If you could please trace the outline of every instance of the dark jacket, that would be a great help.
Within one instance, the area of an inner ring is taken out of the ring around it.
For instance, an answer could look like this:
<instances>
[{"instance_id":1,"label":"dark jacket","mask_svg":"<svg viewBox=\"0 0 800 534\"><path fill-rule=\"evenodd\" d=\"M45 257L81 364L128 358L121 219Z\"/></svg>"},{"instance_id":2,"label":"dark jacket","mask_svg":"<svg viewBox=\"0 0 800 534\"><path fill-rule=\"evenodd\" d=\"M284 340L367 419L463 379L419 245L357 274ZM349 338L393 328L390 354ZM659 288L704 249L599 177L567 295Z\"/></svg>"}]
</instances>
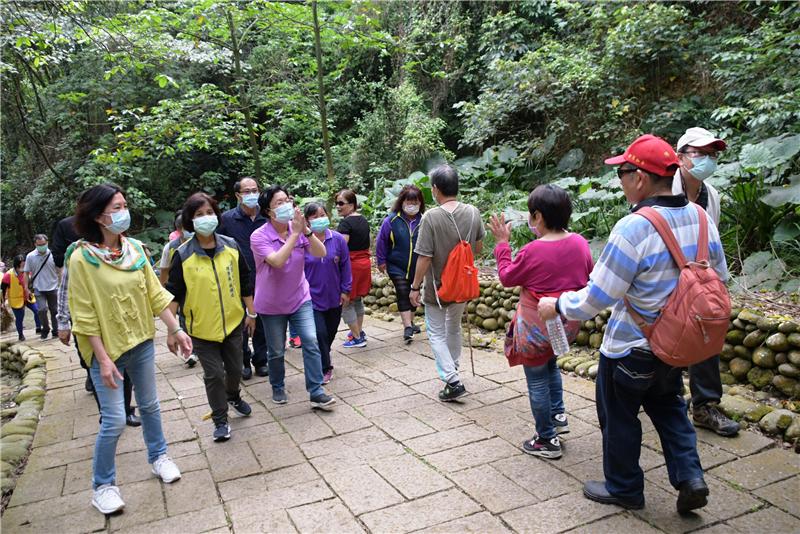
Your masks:
<instances>
[{"instance_id":1,"label":"dark jacket","mask_svg":"<svg viewBox=\"0 0 800 534\"><path fill-rule=\"evenodd\" d=\"M52 237L49 246L56 267L63 268L65 255L68 246L80 238L74 228L74 216L70 216L59 221L55 225L52 233Z\"/></svg>"}]
</instances>

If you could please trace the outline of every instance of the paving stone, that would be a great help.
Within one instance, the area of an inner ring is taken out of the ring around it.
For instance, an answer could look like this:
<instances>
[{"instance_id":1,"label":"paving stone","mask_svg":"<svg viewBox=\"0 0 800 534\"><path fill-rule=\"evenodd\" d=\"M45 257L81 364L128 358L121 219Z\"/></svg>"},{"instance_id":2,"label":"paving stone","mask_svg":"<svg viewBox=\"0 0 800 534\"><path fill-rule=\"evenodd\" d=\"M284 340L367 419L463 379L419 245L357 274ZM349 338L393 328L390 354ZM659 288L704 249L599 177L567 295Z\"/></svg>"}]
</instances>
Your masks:
<instances>
[{"instance_id":1,"label":"paving stone","mask_svg":"<svg viewBox=\"0 0 800 534\"><path fill-rule=\"evenodd\" d=\"M414 499L441 490L452 487L452 483L433 469L421 461L409 454L374 460L370 462L371 467L408 499Z\"/></svg>"},{"instance_id":2,"label":"paving stone","mask_svg":"<svg viewBox=\"0 0 800 534\"><path fill-rule=\"evenodd\" d=\"M199 471L182 472L182 478L178 483L164 484L164 492L168 515L172 516L213 506L219 503L216 486L208 469Z\"/></svg>"},{"instance_id":3,"label":"paving stone","mask_svg":"<svg viewBox=\"0 0 800 534\"><path fill-rule=\"evenodd\" d=\"M563 455L559 463L559 468L563 465L573 465L594 458L602 457L602 434L598 431L579 437L573 437L571 433L561 436L562 451Z\"/></svg>"},{"instance_id":4,"label":"paving stone","mask_svg":"<svg viewBox=\"0 0 800 534\"><path fill-rule=\"evenodd\" d=\"M420 529L478 512L480 509L479 505L457 490L448 490L412 501L379 510L362 515L361 519L372 532L408 532Z\"/></svg>"},{"instance_id":5,"label":"paving stone","mask_svg":"<svg viewBox=\"0 0 800 534\"><path fill-rule=\"evenodd\" d=\"M154 478L149 480L119 485L122 498L125 503L124 513L110 516L109 523L112 530L117 530L164 518L166 514L164 499L161 487L161 482Z\"/></svg>"},{"instance_id":6,"label":"paving stone","mask_svg":"<svg viewBox=\"0 0 800 534\"><path fill-rule=\"evenodd\" d=\"M321 473L324 474L339 470L343 470L365 465L370 461L395 456L399 456L406 453L403 447L395 441L386 440L357 447L346 447L339 449L335 449L330 454L316 457L311 460L312 465Z\"/></svg>"},{"instance_id":7,"label":"paving stone","mask_svg":"<svg viewBox=\"0 0 800 534\"><path fill-rule=\"evenodd\" d=\"M219 483L217 486L221 497L224 502L240 499L245 499L250 496L263 494L267 490L266 482L266 478L264 474L260 474L239 478Z\"/></svg>"},{"instance_id":8,"label":"paving stone","mask_svg":"<svg viewBox=\"0 0 800 534\"><path fill-rule=\"evenodd\" d=\"M260 516L266 516L270 512L280 511L298 506L329 499L334 496L328 487L321 479L314 482L286 488L281 488L264 492L259 494L253 494L246 497L225 502L234 525L252 523L258 521ZM254 529L245 529L244 532L249 532Z\"/></svg>"},{"instance_id":9,"label":"paving stone","mask_svg":"<svg viewBox=\"0 0 800 534\"><path fill-rule=\"evenodd\" d=\"M451 477L464 491L493 514L498 514L510 510L538 502L537 498L523 488L513 482L493 467L489 465L484 465L454 473Z\"/></svg>"},{"instance_id":10,"label":"paving stone","mask_svg":"<svg viewBox=\"0 0 800 534\"><path fill-rule=\"evenodd\" d=\"M549 464L549 460L541 459L521 453L515 456L498 461L491 465L517 484L525 489L541 500L545 500L582 489L582 483Z\"/></svg>"},{"instance_id":11,"label":"paving stone","mask_svg":"<svg viewBox=\"0 0 800 534\"><path fill-rule=\"evenodd\" d=\"M596 387L595 382L572 376L562 374L562 386L565 392L568 392L584 398L593 402L595 401L595 397Z\"/></svg>"},{"instance_id":12,"label":"paving stone","mask_svg":"<svg viewBox=\"0 0 800 534\"><path fill-rule=\"evenodd\" d=\"M424 423L440 431L462 426L471 422L466 417L446 407L446 403L436 402L422 405L411 411L413 415Z\"/></svg>"},{"instance_id":13,"label":"paving stone","mask_svg":"<svg viewBox=\"0 0 800 534\"><path fill-rule=\"evenodd\" d=\"M464 533L484 534L487 533L498 534L510 532L498 519L487 512L480 512L480 513L457 519L429 527L415 532L422 534L441 534Z\"/></svg>"},{"instance_id":14,"label":"paving stone","mask_svg":"<svg viewBox=\"0 0 800 534\"><path fill-rule=\"evenodd\" d=\"M424 458L440 471L451 473L471 467L492 462L502 458L523 454L500 438L491 438L491 439L453 448L429 455Z\"/></svg>"},{"instance_id":15,"label":"paving stone","mask_svg":"<svg viewBox=\"0 0 800 534\"><path fill-rule=\"evenodd\" d=\"M406 412L400 412L373 417L372 422L393 438L400 441L406 440L435 432L434 429L426 425Z\"/></svg>"},{"instance_id":16,"label":"paving stone","mask_svg":"<svg viewBox=\"0 0 800 534\"><path fill-rule=\"evenodd\" d=\"M403 411L406 411L413 414L420 407L430 404L430 400L423 395L419 394L416 394L367 405L360 407L361 412L368 418L373 418L377 416L381 416Z\"/></svg>"},{"instance_id":17,"label":"paving stone","mask_svg":"<svg viewBox=\"0 0 800 534\"><path fill-rule=\"evenodd\" d=\"M758 511L729 520L726 523L738 531L745 533L762 532L768 532L771 534L786 534L797 533L800 529L800 519L784 512L774 507L769 507Z\"/></svg>"},{"instance_id":18,"label":"paving stone","mask_svg":"<svg viewBox=\"0 0 800 534\"><path fill-rule=\"evenodd\" d=\"M384 480L372 469L368 466L358 466L343 470L339 470L323 474L325 479L353 513L358 515L402 502L403 498L391 485Z\"/></svg>"},{"instance_id":19,"label":"paving stone","mask_svg":"<svg viewBox=\"0 0 800 534\"><path fill-rule=\"evenodd\" d=\"M7 512L3 517L3 528L9 532L18 533L42 533L57 532L61 534L75 534L89 532L94 532L106 529L106 519L104 515L98 513L96 509L90 505L85 505L68 514L56 516L47 515L28 518L28 522L21 526L10 526L10 522L6 520Z\"/></svg>"},{"instance_id":20,"label":"paving stone","mask_svg":"<svg viewBox=\"0 0 800 534\"><path fill-rule=\"evenodd\" d=\"M724 464L711 470L710 473L721 478L751 490L800 474L800 455L788 454L780 449L772 449Z\"/></svg>"},{"instance_id":21,"label":"paving stone","mask_svg":"<svg viewBox=\"0 0 800 534\"><path fill-rule=\"evenodd\" d=\"M329 426L325 424L322 418L314 412L301 415L282 420L281 423L288 434L298 443L316 440L333 435L333 432Z\"/></svg>"},{"instance_id":22,"label":"paving stone","mask_svg":"<svg viewBox=\"0 0 800 534\"><path fill-rule=\"evenodd\" d=\"M359 407L392 399L401 398L418 393L413 389L400 383L390 383L389 385L380 388L376 391L354 397L348 398L348 403L354 406L359 406Z\"/></svg>"},{"instance_id":23,"label":"paving stone","mask_svg":"<svg viewBox=\"0 0 800 534\"><path fill-rule=\"evenodd\" d=\"M554 499L520 508L502 514L502 519L518 532L555 533L592 522L603 517L617 513L618 509L614 506L605 505L591 501L585 498L581 492L573 492Z\"/></svg>"},{"instance_id":24,"label":"paving stone","mask_svg":"<svg viewBox=\"0 0 800 534\"><path fill-rule=\"evenodd\" d=\"M639 519L628 512L622 512L599 520L568 531L568 534L619 534L624 533L647 534L659 534L662 532L645 522ZM706 534L706 529L701 533Z\"/></svg>"},{"instance_id":25,"label":"paving stone","mask_svg":"<svg viewBox=\"0 0 800 534\"><path fill-rule=\"evenodd\" d=\"M372 426L372 422L360 414L347 404L343 403L338 403L333 411L327 412L319 411L318 416L337 434L342 434L365 428Z\"/></svg>"},{"instance_id":26,"label":"paving stone","mask_svg":"<svg viewBox=\"0 0 800 534\"><path fill-rule=\"evenodd\" d=\"M754 493L771 504L795 516L800 517L800 498L798 498L798 492L800 492L800 476L796 476L758 489Z\"/></svg>"},{"instance_id":27,"label":"paving stone","mask_svg":"<svg viewBox=\"0 0 800 534\"><path fill-rule=\"evenodd\" d=\"M645 484L645 509L632 511L634 515L652 525L657 525L659 529L669 533L680 533L699 529L718 520L704 509L696 510L692 513L681 515L676 512L676 496L653 484ZM609 508L616 508L614 505Z\"/></svg>"},{"instance_id":28,"label":"paving stone","mask_svg":"<svg viewBox=\"0 0 800 534\"><path fill-rule=\"evenodd\" d=\"M317 532L322 530L339 534L350 533L362 533L364 530L346 507L337 498L293 508L287 512L300 532Z\"/></svg>"},{"instance_id":29,"label":"paving stone","mask_svg":"<svg viewBox=\"0 0 800 534\"><path fill-rule=\"evenodd\" d=\"M582 483L589 480L600 480L604 479L604 474L601 457L596 457L596 458L572 465L564 464L563 466L559 465L559 469L575 478Z\"/></svg>"},{"instance_id":30,"label":"paving stone","mask_svg":"<svg viewBox=\"0 0 800 534\"><path fill-rule=\"evenodd\" d=\"M218 444L219 446L208 449L206 453L213 478L216 482L220 482L253 474L261 471L261 467L247 442L239 443L229 441Z\"/></svg>"},{"instance_id":31,"label":"paving stone","mask_svg":"<svg viewBox=\"0 0 800 534\"><path fill-rule=\"evenodd\" d=\"M46 417L41 419L37 427L32 446L36 448L61 442L66 435L71 435L74 424L74 418L70 417L63 417L60 415L56 416Z\"/></svg>"},{"instance_id":32,"label":"paving stone","mask_svg":"<svg viewBox=\"0 0 800 534\"><path fill-rule=\"evenodd\" d=\"M302 452L292 440L288 434L278 434L261 438L249 440L250 446L254 452L263 471L270 471L304 462L305 458Z\"/></svg>"},{"instance_id":33,"label":"paving stone","mask_svg":"<svg viewBox=\"0 0 800 534\"><path fill-rule=\"evenodd\" d=\"M72 463L66 466L66 471L62 494L65 495L80 492L92 487L92 459ZM117 476L119 479L119 465L117 462Z\"/></svg>"},{"instance_id":34,"label":"paving stone","mask_svg":"<svg viewBox=\"0 0 800 534\"><path fill-rule=\"evenodd\" d=\"M66 448L54 450L48 446L33 450L28 460L26 467L26 471L32 471L46 469L66 465L93 457L94 453L94 439L92 436L71 441L88 441L92 444L74 448L69 447L70 442L63 442L54 446L66 444Z\"/></svg>"},{"instance_id":35,"label":"paving stone","mask_svg":"<svg viewBox=\"0 0 800 534\"><path fill-rule=\"evenodd\" d=\"M479 426L472 424L438 432L413 439L403 440L405 445L411 449L416 453L423 456L455 447L490 438L492 434Z\"/></svg>"},{"instance_id":36,"label":"paving stone","mask_svg":"<svg viewBox=\"0 0 800 534\"><path fill-rule=\"evenodd\" d=\"M596 427L599 427L599 422L597 414L596 407L591 406L571 411L570 414L571 416L576 417Z\"/></svg>"},{"instance_id":37,"label":"paving stone","mask_svg":"<svg viewBox=\"0 0 800 534\"><path fill-rule=\"evenodd\" d=\"M231 433L231 440L235 442L239 442L255 440L267 436L280 434L285 432L278 422L270 422L272 423L261 424L257 426L250 426L243 428L232 428ZM198 429L199 435L199 441L205 450L214 447L222 445L213 441L213 425L210 421L205 423Z\"/></svg>"},{"instance_id":38,"label":"paving stone","mask_svg":"<svg viewBox=\"0 0 800 534\"><path fill-rule=\"evenodd\" d=\"M331 454L333 452L350 448L357 449L362 446L389 439L382 431L375 427L368 428L346 434L319 440L313 442L300 444L300 447L305 455L309 458L314 458L319 456Z\"/></svg>"},{"instance_id":39,"label":"paving stone","mask_svg":"<svg viewBox=\"0 0 800 534\"><path fill-rule=\"evenodd\" d=\"M65 475L67 468L63 466L40 471L25 472L18 478L9 506L17 506L37 501L40 501L60 496L64 485Z\"/></svg>"},{"instance_id":40,"label":"paving stone","mask_svg":"<svg viewBox=\"0 0 800 534\"><path fill-rule=\"evenodd\" d=\"M722 437L709 430L697 428L697 440L727 451L737 456L747 456L770 447L774 446L774 441L770 438L753 432L741 431L734 437Z\"/></svg>"},{"instance_id":41,"label":"paving stone","mask_svg":"<svg viewBox=\"0 0 800 534\"><path fill-rule=\"evenodd\" d=\"M154 533L165 534L186 534L187 526L191 525L191 532L207 532L227 526L227 519L222 505L216 505L191 512L148 523L138 525L118 531L123 534L150 534Z\"/></svg>"},{"instance_id":42,"label":"paving stone","mask_svg":"<svg viewBox=\"0 0 800 534\"><path fill-rule=\"evenodd\" d=\"M43 520L73 514L77 511L89 508L93 493L90 488L80 492L23 505L10 507L5 510L2 516L2 526L4 530L28 523L39 517Z\"/></svg>"}]
</instances>

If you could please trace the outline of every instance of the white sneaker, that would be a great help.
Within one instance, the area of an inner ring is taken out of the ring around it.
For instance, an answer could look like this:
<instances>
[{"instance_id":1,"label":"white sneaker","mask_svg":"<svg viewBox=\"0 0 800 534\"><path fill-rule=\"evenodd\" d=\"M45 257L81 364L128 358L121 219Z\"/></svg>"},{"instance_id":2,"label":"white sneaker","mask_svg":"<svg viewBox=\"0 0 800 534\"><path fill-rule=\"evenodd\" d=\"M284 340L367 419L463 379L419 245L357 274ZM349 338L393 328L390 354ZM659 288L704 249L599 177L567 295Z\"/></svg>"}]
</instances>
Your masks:
<instances>
[{"instance_id":1,"label":"white sneaker","mask_svg":"<svg viewBox=\"0 0 800 534\"><path fill-rule=\"evenodd\" d=\"M152 465L152 473L161 478L164 483L171 483L181 478L181 474L179 469L175 463L165 454L162 454Z\"/></svg>"},{"instance_id":2,"label":"white sneaker","mask_svg":"<svg viewBox=\"0 0 800 534\"><path fill-rule=\"evenodd\" d=\"M100 486L93 492L92 505L98 509L102 514L111 514L120 510L126 505L121 498L120 491L117 486L109 484L105 484Z\"/></svg>"}]
</instances>

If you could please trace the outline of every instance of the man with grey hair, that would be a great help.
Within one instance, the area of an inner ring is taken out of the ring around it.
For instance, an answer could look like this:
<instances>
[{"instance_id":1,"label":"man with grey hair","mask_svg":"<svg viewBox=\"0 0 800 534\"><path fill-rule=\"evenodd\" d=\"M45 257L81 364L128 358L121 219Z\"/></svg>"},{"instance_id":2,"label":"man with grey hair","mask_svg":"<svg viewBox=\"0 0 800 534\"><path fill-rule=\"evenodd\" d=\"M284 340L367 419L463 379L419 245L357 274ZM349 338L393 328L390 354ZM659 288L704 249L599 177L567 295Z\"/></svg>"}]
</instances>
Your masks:
<instances>
[{"instance_id":1,"label":"man with grey hair","mask_svg":"<svg viewBox=\"0 0 800 534\"><path fill-rule=\"evenodd\" d=\"M434 356L438 375L445 385L437 397L444 402L452 401L467 394L458 372L462 341L461 320L466 303L445 302L438 298L437 291L441 285L441 277L450 252L463 239L471 244L474 255L480 253L485 232L479 211L475 206L458 202L459 178L457 171L450 165L439 165L429 173L432 194L438 206L426 212L421 220L415 251L418 255L414 278L411 287L410 298L412 306L419 306L421 285L424 278L425 290L422 300L425 305L425 316L428 339Z\"/></svg>"},{"instance_id":2,"label":"man with grey hair","mask_svg":"<svg viewBox=\"0 0 800 534\"><path fill-rule=\"evenodd\" d=\"M56 266L51 252L48 246L48 237L44 234L35 234L34 240L35 249L27 254L24 269L28 278L28 287L33 289L38 305L38 310L41 326L40 336L42 340L46 340L51 329L47 314L49 310L52 321L52 338L58 338L58 324L56 319L57 309L57 292L60 276L59 270Z\"/></svg>"}]
</instances>

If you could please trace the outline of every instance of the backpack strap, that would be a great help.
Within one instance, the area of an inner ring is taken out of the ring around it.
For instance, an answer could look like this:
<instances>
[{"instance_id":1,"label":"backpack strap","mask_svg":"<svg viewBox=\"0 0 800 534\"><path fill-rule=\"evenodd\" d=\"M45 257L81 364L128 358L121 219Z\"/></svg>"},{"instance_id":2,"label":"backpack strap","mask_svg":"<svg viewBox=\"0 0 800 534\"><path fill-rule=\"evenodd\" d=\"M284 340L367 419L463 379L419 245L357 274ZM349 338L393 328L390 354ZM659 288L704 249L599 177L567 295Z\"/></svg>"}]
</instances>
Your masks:
<instances>
[{"instance_id":1,"label":"backpack strap","mask_svg":"<svg viewBox=\"0 0 800 534\"><path fill-rule=\"evenodd\" d=\"M697 244L697 252L695 261L699 263L704 262L708 263L710 255L708 237L708 222L706 213L700 205L694 204L695 208L697 209L699 220L699 234Z\"/></svg>"},{"instance_id":2,"label":"backpack strap","mask_svg":"<svg viewBox=\"0 0 800 534\"><path fill-rule=\"evenodd\" d=\"M644 207L635 212L636 215L640 215L649 221L654 227L664 242L673 259L680 269L685 267L688 263L674 234L666 219L657 212L654 208L648 207ZM706 236L706 244L707 242L707 234Z\"/></svg>"}]
</instances>

